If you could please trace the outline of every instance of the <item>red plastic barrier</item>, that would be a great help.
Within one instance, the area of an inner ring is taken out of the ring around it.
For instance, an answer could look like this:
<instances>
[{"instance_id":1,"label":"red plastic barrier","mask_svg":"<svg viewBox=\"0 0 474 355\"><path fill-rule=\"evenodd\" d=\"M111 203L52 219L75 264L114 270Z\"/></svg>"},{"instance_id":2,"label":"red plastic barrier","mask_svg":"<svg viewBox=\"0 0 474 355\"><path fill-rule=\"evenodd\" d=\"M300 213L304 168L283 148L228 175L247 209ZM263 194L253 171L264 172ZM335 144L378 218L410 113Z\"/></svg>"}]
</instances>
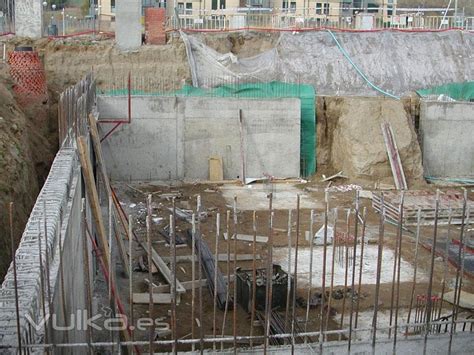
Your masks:
<instances>
[{"instance_id":1,"label":"red plastic barrier","mask_svg":"<svg viewBox=\"0 0 474 355\"><path fill-rule=\"evenodd\" d=\"M16 50L8 54L8 63L10 66L10 74L14 82L13 89L19 103L26 105L46 102L48 99L48 93L44 68L37 52L32 50Z\"/></svg>"}]
</instances>

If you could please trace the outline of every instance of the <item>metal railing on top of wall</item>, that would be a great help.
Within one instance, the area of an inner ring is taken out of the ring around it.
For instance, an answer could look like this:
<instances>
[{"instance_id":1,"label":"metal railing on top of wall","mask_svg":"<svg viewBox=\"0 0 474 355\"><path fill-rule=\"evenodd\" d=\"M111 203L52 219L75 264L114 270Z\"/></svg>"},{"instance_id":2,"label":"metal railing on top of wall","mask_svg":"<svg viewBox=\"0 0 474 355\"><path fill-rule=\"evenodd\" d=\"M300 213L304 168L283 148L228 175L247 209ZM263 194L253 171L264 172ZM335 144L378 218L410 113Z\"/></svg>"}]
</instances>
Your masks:
<instances>
[{"instance_id":1,"label":"metal railing on top of wall","mask_svg":"<svg viewBox=\"0 0 474 355\"><path fill-rule=\"evenodd\" d=\"M458 29L470 31L474 31L474 17L455 18L454 16L418 16L410 15L384 16L371 14L354 16L337 16L316 14L315 11L297 10L295 12L267 13L248 13L230 12L226 10L209 12L195 11L188 11L184 14L178 16L168 17L167 28L171 30L210 31L215 30L226 31L250 29L255 30L310 30L330 28L342 30L365 31L383 30L390 29L408 31L433 31L453 29Z\"/></svg>"}]
</instances>

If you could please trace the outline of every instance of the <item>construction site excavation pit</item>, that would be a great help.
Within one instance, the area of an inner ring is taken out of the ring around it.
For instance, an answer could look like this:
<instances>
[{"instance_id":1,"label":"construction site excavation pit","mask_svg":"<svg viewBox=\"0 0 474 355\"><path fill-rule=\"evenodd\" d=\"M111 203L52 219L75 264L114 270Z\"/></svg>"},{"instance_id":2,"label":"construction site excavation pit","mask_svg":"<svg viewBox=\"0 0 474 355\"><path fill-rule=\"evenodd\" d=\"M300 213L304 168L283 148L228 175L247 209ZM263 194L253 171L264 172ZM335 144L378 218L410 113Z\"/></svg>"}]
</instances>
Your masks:
<instances>
[{"instance_id":1,"label":"construction site excavation pit","mask_svg":"<svg viewBox=\"0 0 474 355\"><path fill-rule=\"evenodd\" d=\"M368 166L384 179L365 179L347 167L366 169L347 154L343 170L329 174L307 174L321 147L329 165L334 165L344 148L340 139L337 148L333 141L346 130L346 108L326 137L318 132L335 112L335 99L327 98L322 127L313 119L313 132L308 135L301 99L287 98L184 97L176 94L158 95L96 95L94 77L89 75L63 96L60 112L60 148L19 250L28 257L16 265L20 279L32 264L52 260L41 272L57 290L54 303L44 305L68 331L46 328L23 328L28 339L48 336L48 341L66 345L71 338L107 353L120 345L110 339L124 339L137 353L151 349L156 352L197 350L231 352L285 351L308 345L338 352L351 347L381 351L396 343L402 348L418 338L415 349L423 349L425 337L431 350L435 340L461 350L470 341L474 263L474 253L459 246L471 242L472 230L468 226L473 192L451 188L397 191L387 183L391 159L381 154ZM392 140L405 131L409 136L399 145L404 156L414 149L412 126L405 124L406 111L397 104L369 100L369 104L399 114L391 126L381 125L380 136L370 149L381 150L388 134ZM29 304L20 292L19 300L36 318L25 318L25 324L41 322L44 282L36 304ZM91 330L68 328L81 309L95 316ZM2 289L1 303L16 313L11 291L16 279L9 273ZM71 114L67 106L71 100L80 102L86 115ZM42 253L28 253L29 248L43 248L44 242L50 247ZM415 174L420 160L409 160ZM395 183L406 184L401 175L394 175ZM355 145L362 133L352 131ZM110 328L112 322L119 322L123 327ZM315 143L317 135L326 144ZM51 202L61 196L60 205Z\"/></svg>"},{"instance_id":2,"label":"construction site excavation pit","mask_svg":"<svg viewBox=\"0 0 474 355\"><path fill-rule=\"evenodd\" d=\"M13 59L1 63L14 78L14 57L29 56L36 66L23 72L48 76L49 92L44 81L35 107L28 105L29 94L18 95L22 81L0 85L4 105L0 107L0 159L0 201L5 202L0 228L0 255L13 255L0 289L0 354L111 354L198 353L247 354L287 353L330 354L471 354L474 324L474 147L472 143L474 100L471 57L473 17L459 26L455 15L436 19L456 29L423 28L429 20L420 15L395 19L381 8L380 14L363 12L338 18L355 33L331 20L321 25L322 14L310 16L256 13L269 28L253 31L253 9L239 10L236 17L227 10L207 16L190 8L141 7L139 0L117 1L116 12L96 15L81 21L99 26L72 38L66 33L73 20L64 21L60 38L22 39L18 36L55 32L54 16L46 29L40 21L25 21L49 10L50 4L17 0L17 35L0 36L6 54L13 48L37 48L8 55ZM34 205L25 226L19 222L27 213L6 202L17 192L21 203ZM46 122L46 111L57 111L57 125ZM372 23L390 27L359 31ZM44 62L45 72L34 69Z\"/></svg>"}]
</instances>

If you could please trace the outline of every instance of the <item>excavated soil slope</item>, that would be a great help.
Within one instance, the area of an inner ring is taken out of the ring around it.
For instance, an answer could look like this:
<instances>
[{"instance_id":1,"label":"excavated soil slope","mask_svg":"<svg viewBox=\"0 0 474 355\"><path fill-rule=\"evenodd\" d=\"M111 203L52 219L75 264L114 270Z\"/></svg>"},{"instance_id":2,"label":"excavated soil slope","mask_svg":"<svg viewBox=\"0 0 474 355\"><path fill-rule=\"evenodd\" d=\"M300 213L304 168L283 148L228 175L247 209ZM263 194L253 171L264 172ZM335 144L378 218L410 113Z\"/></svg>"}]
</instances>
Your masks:
<instances>
[{"instance_id":1,"label":"excavated soil slope","mask_svg":"<svg viewBox=\"0 0 474 355\"><path fill-rule=\"evenodd\" d=\"M318 100L318 118L320 122L318 132L318 163L327 169L338 171L343 170L346 175L354 179L363 179L378 180L393 183L392 173L388 159L381 129L381 122L389 122L392 127L404 170L409 184L421 179L423 172L421 154L415 130L402 101L379 98L356 97L350 98L326 97Z\"/></svg>"},{"instance_id":2,"label":"excavated soil slope","mask_svg":"<svg viewBox=\"0 0 474 355\"><path fill-rule=\"evenodd\" d=\"M14 202L14 210L13 219L15 244L19 239L39 190L36 170L30 144L30 138L31 126L23 111L18 106L9 88L10 84L6 79L4 73L0 71L0 279L2 279L11 260L10 245L10 235L8 206L10 202Z\"/></svg>"}]
</instances>

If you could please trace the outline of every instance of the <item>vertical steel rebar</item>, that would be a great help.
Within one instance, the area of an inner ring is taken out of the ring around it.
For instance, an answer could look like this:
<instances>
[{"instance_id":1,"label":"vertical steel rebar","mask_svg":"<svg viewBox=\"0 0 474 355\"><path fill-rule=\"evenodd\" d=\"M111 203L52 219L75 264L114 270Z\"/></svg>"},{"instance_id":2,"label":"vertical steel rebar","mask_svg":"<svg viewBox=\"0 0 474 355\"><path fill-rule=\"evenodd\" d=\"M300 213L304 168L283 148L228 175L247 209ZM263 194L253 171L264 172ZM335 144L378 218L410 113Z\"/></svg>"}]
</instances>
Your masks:
<instances>
[{"instance_id":1,"label":"vertical steel rebar","mask_svg":"<svg viewBox=\"0 0 474 355\"><path fill-rule=\"evenodd\" d=\"M226 215L226 225L227 241L226 245L227 249L227 280L226 299L226 303L224 309L223 321L221 337L224 337L225 331L226 319L229 306L230 296L230 280L231 282L230 275L230 245L231 241L230 226L230 212L231 211L227 210ZM224 342L221 342L221 350L225 349L224 348Z\"/></svg>"},{"instance_id":2,"label":"vertical steel rebar","mask_svg":"<svg viewBox=\"0 0 474 355\"><path fill-rule=\"evenodd\" d=\"M233 336L234 355L237 353L237 295L237 265L236 261L237 257L237 239L238 229L237 224L238 226L237 211L237 198L238 197L234 196L233 205L233 230L234 234L233 249L233 254L234 258L233 263L233 274L234 278L233 291Z\"/></svg>"},{"instance_id":3,"label":"vertical steel rebar","mask_svg":"<svg viewBox=\"0 0 474 355\"><path fill-rule=\"evenodd\" d=\"M44 216L43 220L44 224L45 252L45 259L44 263L46 275L46 286L48 302L48 310L51 317L53 314L51 287L50 278L50 260L48 240L47 216L46 201L47 200L43 200L43 210ZM53 329L50 328L49 331L51 336L50 340L53 345L53 353L54 351L54 342ZM49 322L45 326L51 327L51 325Z\"/></svg>"},{"instance_id":4,"label":"vertical steel rebar","mask_svg":"<svg viewBox=\"0 0 474 355\"><path fill-rule=\"evenodd\" d=\"M379 304L380 282L382 262L383 252L384 229L385 217L385 213L384 196L382 191L381 195L380 218L379 231L378 248L377 261L376 284L374 299L374 312L372 326L372 354L376 354L376 347L377 325L378 310Z\"/></svg>"},{"instance_id":5,"label":"vertical steel rebar","mask_svg":"<svg viewBox=\"0 0 474 355\"><path fill-rule=\"evenodd\" d=\"M152 252L151 229L151 215L152 213L151 208L152 196L150 193L147 198L147 204L146 227L147 246L148 260L148 267L149 289L149 318L153 320L153 286L152 265L153 261L152 260ZM151 324L149 331L149 350L150 354L153 354L154 328Z\"/></svg>"},{"instance_id":6,"label":"vertical steel rebar","mask_svg":"<svg viewBox=\"0 0 474 355\"><path fill-rule=\"evenodd\" d=\"M412 285L412 290L410 298L410 304L408 312L407 323L408 324L410 323L412 307L413 307L413 303L416 287L418 256L419 241L420 233L421 213L421 209L419 208L417 212L417 222L416 233L415 248L414 265L414 269ZM418 308L417 309L416 307L415 322L416 324L417 318ZM408 325L406 328L406 335L408 335L409 327ZM418 307L418 302L417 303L417 307Z\"/></svg>"},{"instance_id":7,"label":"vertical steel rebar","mask_svg":"<svg viewBox=\"0 0 474 355\"><path fill-rule=\"evenodd\" d=\"M83 269L85 281L85 285L84 292L86 308L88 317L92 317L92 298L91 285L89 265L89 258L88 245L86 231L86 209L85 198L82 198L81 203L81 225L83 260ZM93 353L92 342L92 327L86 326L86 337L88 345L88 351L90 355L94 354Z\"/></svg>"},{"instance_id":8,"label":"vertical steel rebar","mask_svg":"<svg viewBox=\"0 0 474 355\"><path fill-rule=\"evenodd\" d=\"M324 313L325 302L326 292L326 272L327 250L328 228L329 197L327 190L325 193L325 200L324 223L323 251L323 266L322 271L321 304L320 315L319 319L320 321L319 340L320 352L322 355L323 349L323 345L324 339L323 335L324 329L324 319L323 321ZM328 308L328 314L330 313Z\"/></svg>"},{"instance_id":9,"label":"vertical steel rebar","mask_svg":"<svg viewBox=\"0 0 474 355\"><path fill-rule=\"evenodd\" d=\"M191 264L192 269L191 274L192 272L192 284L191 317L191 333L192 339L195 339L195 291L196 287L195 266L196 261L195 258L196 251L195 248L196 224L196 216L194 212L192 215L192 237L191 235L192 241L192 266ZM195 351L195 344L194 341L191 346L192 353ZM199 283L200 285L200 280Z\"/></svg>"},{"instance_id":10,"label":"vertical steel rebar","mask_svg":"<svg viewBox=\"0 0 474 355\"><path fill-rule=\"evenodd\" d=\"M444 265L442 285L440 300L440 304L437 317L440 320L443 306L443 301L445 292L447 275L448 275L449 251L449 246L451 242L450 234L451 230L452 216L452 209L450 206L448 214L448 227L446 239L444 259ZM439 331L441 329L441 325L439 325L438 327Z\"/></svg>"},{"instance_id":11,"label":"vertical steel rebar","mask_svg":"<svg viewBox=\"0 0 474 355\"><path fill-rule=\"evenodd\" d=\"M288 212L288 228L287 232L288 244L288 276L287 293L286 297L285 318L285 330L289 329L288 328L288 321L290 305L291 294L292 276L291 269L292 271L291 262L292 246L291 237L292 221L291 223L292 215L292 211L291 208Z\"/></svg>"},{"instance_id":12,"label":"vertical steel rebar","mask_svg":"<svg viewBox=\"0 0 474 355\"><path fill-rule=\"evenodd\" d=\"M129 223L128 222L129 248L129 305L129 319L130 317L129 324L131 325L130 330L131 336L131 340L134 341L134 320L133 297L133 237L132 239L133 231L133 216L129 215L128 219ZM131 349L133 355L133 346Z\"/></svg>"},{"instance_id":13,"label":"vertical steel rebar","mask_svg":"<svg viewBox=\"0 0 474 355\"><path fill-rule=\"evenodd\" d=\"M462 244L462 251L460 263L460 272L459 287L457 295L457 299L455 297L456 311L454 314L455 320L455 325L454 323L455 330L456 332L457 323L456 323L458 316L458 310L460 306L461 292L462 291L464 271L465 257L466 249L464 240L464 236L466 233L465 231L463 234L463 240L459 242ZM470 206L467 206L465 224L460 228L464 229L468 227L470 223ZM465 192L464 199L467 200L467 194L465 189Z\"/></svg>"},{"instance_id":14,"label":"vertical steel rebar","mask_svg":"<svg viewBox=\"0 0 474 355\"><path fill-rule=\"evenodd\" d=\"M250 340L250 347L253 348L253 338L252 340L254 326L256 306L255 304L256 302L256 240L257 234L256 215L256 211L253 211L253 240L252 249L253 253L252 266L252 291L251 314L250 335L251 339Z\"/></svg>"},{"instance_id":15,"label":"vertical steel rebar","mask_svg":"<svg viewBox=\"0 0 474 355\"><path fill-rule=\"evenodd\" d=\"M16 251L14 234L13 215L13 209L14 203L10 201L9 206L9 224L10 230L11 252L12 262L13 266L14 286L15 301L16 323L17 339L19 355L22 353L22 342L21 333L20 326L21 328L20 321L19 302L18 287L17 274L16 255ZM41 256L41 249L40 254Z\"/></svg>"},{"instance_id":16,"label":"vertical steel rebar","mask_svg":"<svg viewBox=\"0 0 474 355\"><path fill-rule=\"evenodd\" d=\"M397 272L396 288L395 307L394 333L393 351L394 355L396 353L398 326L399 303L400 299L400 273L401 261L403 229L403 216L404 210L403 212L404 198L404 190L402 190L401 195L400 212L400 216L398 228L398 249Z\"/></svg>"},{"instance_id":17,"label":"vertical steel rebar","mask_svg":"<svg viewBox=\"0 0 474 355\"><path fill-rule=\"evenodd\" d=\"M273 195L271 192L268 196L269 200L269 227L267 248L267 259L266 282L266 293L265 316L265 337L264 352L266 353L267 349L269 345L270 327L271 323L272 303L273 297L272 293L273 287L273 262L272 260L273 246Z\"/></svg>"},{"instance_id":18,"label":"vertical steel rebar","mask_svg":"<svg viewBox=\"0 0 474 355\"><path fill-rule=\"evenodd\" d=\"M331 273L330 287L328 301L328 308L326 316L326 327L324 328L328 329L329 323L329 319L331 311L333 289L334 283L334 279L335 261L336 255L337 233L337 228L338 210L336 206L333 210L333 241L332 245L333 249L332 250Z\"/></svg>"},{"instance_id":19,"label":"vertical steel rebar","mask_svg":"<svg viewBox=\"0 0 474 355\"><path fill-rule=\"evenodd\" d=\"M456 269L456 281L454 287L454 297L452 310L451 325L449 333L449 339L448 354L451 354L452 349L453 337L455 330L456 332L455 316L458 311L458 306L457 302L458 295L461 291L460 277L461 275L461 264ZM461 229L459 237L459 245L458 258L460 264L462 261L463 248L464 238L464 229L467 205L467 192L468 191L464 190L464 197L462 210L461 223Z\"/></svg>"},{"instance_id":20,"label":"vertical steel rebar","mask_svg":"<svg viewBox=\"0 0 474 355\"><path fill-rule=\"evenodd\" d=\"M360 201L359 196L359 192L357 189L355 200L355 210L354 233L353 251L352 258L352 268L351 291L350 307L349 326L348 349L348 353L352 352L351 351L352 335L352 330L354 307L354 302L355 294L354 290L355 286L356 266L357 246L358 233L359 213L359 203Z\"/></svg>"},{"instance_id":21,"label":"vertical steel rebar","mask_svg":"<svg viewBox=\"0 0 474 355\"><path fill-rule=\"evenodd\" d=\"M305 321L304 332L307 333L307 328L309 317L310 304L311 296L312 283L313 269L313 260L314 238L314 233L313 229L314 221L314 210L310 210L310 221L309 234L310 252L309 275L309 283L307 293L307 301L306 308ZM309 337L305 336L304 340L306 344Z\"/></svg>"},{"instance_id":22,"label":"vertical steel rebar","mask_svg":"<svg viewBox=\"0 0 474 355\"><path fill-rule=\"evenodd\" d=\"M298 193L297 198L296 224L295 255L294 276L294 285L292 302L291 337L292 337L291 342L291 351L292 355L294 354L295 340L295 333L296 311L296 306L297 284L297 280L298 260L298 256L300 225L300 196Z\"/></svg>"},{"instance_id":23,"label":"vertical steel rebar","mask_svg":"<svg viewBox=\"0 0 474 355\"><path fill-rule=\"evenodd\" d=\"M213 307L213 337L216 338L216 334L217 328L216 324L217 302L217 273L219 262L218 258L219 252L219 245L220 223L220 213L216 213L216 225L215 248L215 257L214 280L214 284ZM213 342L213 351L216 351L216 342Z\"/></svg>"},{"instance_id":24,"label":"vertical steel rebar","mask_svg":"<svg viewBox=\"0 0 474 355\"><path fill-rule=\"evenodd\" d=\"M198 268L199 290L199 328L200 350L201 355L204 350L204 343L203 338L204 340L203 319L203 296L201 284L202 276L202 251L200 247L198 249ZM201 197L199 194L197 197L197 204L196 208L197 214L197 232L201 239L202 238L201 229L201 224L200 219L202 206L201 203Z\"/></svg>"},{"instance_id":25,"label":"vertical steel rebar","mask_svg":"<svg viewBox=\"0 0 474 355\"><path fill-rule=\"evenodd\" d=\"M391 291L390 306L390 310L389 323L388 338L391 339L393 317L394 303L395 296L396 280L398 260L399 243L400 239L399 235L400 235L403 222L402 218L403 208L403 204L401 199L399 206L398 213L397 236L396 240L396 244L394 252L393 270L392 277ZM401 198L403 198L403 189L401 192Z\"/></svg>"},{"instance_id":26,"label":"vertical steel rebar","mask_svg":"<svg viewBox=\"0 0 474 355\"><path fill-rule=\"evenodd\" d=\"M365 239L366 228L367 218L367 211L366 207L364 207L363 212L363 218L361 234L361 245L360 260L359 271L358 286L356 306L356 311L354 325L355 331L357 330L358 326L359 307L360 303L361 293L363 266L364 255Z\"/></svg>"},{"instance_id":27,"label":"vertical steel rebar","mask_svg":"<svg viewBox=\"0 0 474 355\"><path fill-rule=\"evenodd\" d=\"M430 327L432 308L432 297L433 277L434 271L435 251L437 243L438 225L439 199L440 192L438 189L436 193L435 210L434 222L433 241L431 255L430 270L428 287L427 294L426 306L426 310L425 314L426 320L423 348L423 354L426 355L428 334L430 331Z\"/></svg>"},{"instance_id":28,"label":"vertical steel rebar","mask_svg":"<svg viewBox=\"0 0 474 355\"><path fill-rule=\"evenodd\" d=\"M50 343L50 334L47 323L47 317L48 313L46 311L46 303L47 301L45 280L44 271L44 266L42 254L41 230L41 223L38 219L38 239L39 259L40 281L41 299L41 303L43 314L43 318L45 321L44 325L45 339L45 343ZM49 347L47 352L50 353Z\"/></svg>"},{"instance_id":29,"label":"vertical steel rebar","mask_svg":"<svg viewBox=\"0 0 474 355\"><path fill-rule=\"evenodd\" d=\"M175 197L172 200L173 211L171 216L170 214L170 242L171 264L171 271L173 276L171 285L172 311L171 323L174 343L173 342L172 350L175 355L178 351L177 316L177 308L176 301L177 303L176 286L177 282L176 267L176 208Z\"/></svg>"},{"instance_id":30,"label":"vertical steel rebar","mask_svg":"<svg viewBox=\"0 0 474 355\"><path fill-rule=\"evenodd\" d=\"M344 327L344 322L345 310L347 294L348 271L349 263L349 258L348 245L350 237L350 224L351 208L349 208L347 212L346 225L346 237L344 241L345 255L345 260L344 261L345 267L343 297L343 301L342 305L340 325L341 329L345 328ZM339 338L341 338L341 334L339 334Z\"/></svg>"},{"instance_id":31,"label":"vertical steel rebar","mask_svg":"<svg viewBox=\"0 0 474 355\"><path fill-rule=\"evenodd\" d=\"M108 297L110 309L112 310L111 317L114 317L115 315L114 299L112 295L112 285L114 277L114 273L112 271L112 267L114 266L114 262L112 252L112 232L113 234L112 225L112 197L108 195L108 246L109 244L108 253L109 251L108 260L109 260L108 267ZM110 330L110 339L113 339L114 335L113 330ZM111 349L114 353L114 345L112 342Z\"/></svg>"},{"instance_id":32,"label":"vertical steel rebar","mask_svg":"<svg viewBox=\"0 0 474 355\"><path fill-rule=\"evenodd\" d=\"M65 342L69 344L69 336L67 328L68 328L67 311L66 298L65 294L64 279L64 266L63 261L64 263L63 255L62 228L62 210L60 210L58 226L57 230L59 250L60 286L60 300L63 316L64 325L66 328L65 333Z\"/></svg>"}]
</instances>

